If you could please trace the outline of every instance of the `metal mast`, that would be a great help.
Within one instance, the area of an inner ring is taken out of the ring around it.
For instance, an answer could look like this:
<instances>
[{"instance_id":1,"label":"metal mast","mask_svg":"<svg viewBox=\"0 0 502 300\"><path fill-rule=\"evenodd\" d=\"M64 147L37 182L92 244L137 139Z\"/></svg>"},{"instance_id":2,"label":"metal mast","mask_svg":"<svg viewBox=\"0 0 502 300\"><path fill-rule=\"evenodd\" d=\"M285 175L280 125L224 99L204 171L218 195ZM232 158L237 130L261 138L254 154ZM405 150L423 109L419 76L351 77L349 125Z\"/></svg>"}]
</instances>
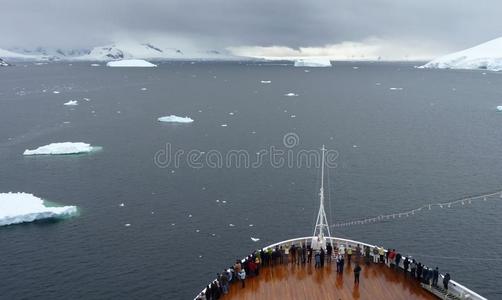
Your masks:
<instances>
[{"instance_id":1,"label":"metal mast","mask_svg":"<svg viewBox=\"0 0 502 300\"><path fill-rule=\"evenodd\" d=\"M320 196L320 203L319 210L314 231L312 245L317 245L319 249L320 247L324 248L326 245L325 241L325 237L331 237L330 231L325 211L324 206L324 177L325 155L326 148L323 144L322 149L321 172L321 184L319 196Z\"/></svg>"}]
</instances>

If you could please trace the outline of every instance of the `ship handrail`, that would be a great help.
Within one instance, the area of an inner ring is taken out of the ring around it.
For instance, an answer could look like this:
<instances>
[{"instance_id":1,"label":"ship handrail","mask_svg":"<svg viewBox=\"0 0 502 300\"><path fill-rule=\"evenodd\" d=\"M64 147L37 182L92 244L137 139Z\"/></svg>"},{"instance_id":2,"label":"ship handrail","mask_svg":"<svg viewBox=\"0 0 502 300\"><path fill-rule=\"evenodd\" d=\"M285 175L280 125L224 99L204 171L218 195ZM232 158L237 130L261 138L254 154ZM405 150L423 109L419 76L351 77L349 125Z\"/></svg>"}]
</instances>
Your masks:
<instances>
[{"instance_id":1,"label":"ship handrail","mask_svg":"<svg viewBox=\"0 0 502 300\"><path fill-rule=\"evenodd\" d=\"M459 283L453 280L450 280L448 286L448 293L461 299L478 300L489 300ZM308 237L303 237L290 239L268 245L259 249L264 251L268 249L274 250L277 246L281 247L280 246L297 242L304 242L306 244L313 239L318 237L312 236ZM338 245L340 242L345 243L346 247L350 245L352 247L356 247L357 245L371 247L369 248L379 247L377 246L361 242L354 240L335 237L324 237L329 240L330 240L333 245L335 241ZM400 261L399 268L404 269L403 260ZM196 297L195 299L204 292L206 288L204 288ZM444 278L444 274L440 274L440 278ZM244 258L240 261L244 262L247 258ZM387 252L387 249L384 249L385 253ZM210 281L214 283L214 280ZM403 254L403 258L405 257Z\"/></svg>"}]
</instances>

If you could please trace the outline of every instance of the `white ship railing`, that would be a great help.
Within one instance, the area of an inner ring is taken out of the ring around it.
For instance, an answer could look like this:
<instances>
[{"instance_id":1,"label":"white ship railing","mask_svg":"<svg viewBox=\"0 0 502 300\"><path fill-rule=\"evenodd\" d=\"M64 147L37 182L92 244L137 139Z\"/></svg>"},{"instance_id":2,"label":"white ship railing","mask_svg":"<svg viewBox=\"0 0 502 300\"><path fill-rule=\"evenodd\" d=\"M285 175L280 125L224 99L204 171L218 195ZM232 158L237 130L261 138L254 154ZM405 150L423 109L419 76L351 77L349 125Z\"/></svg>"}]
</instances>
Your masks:
<instances>
[{"instance_id":1,"label":"white ship railing","mask_svg":"<svg viewBox=\"0 0 502 300\"><path fill-rule=\"evenodd\" d=\"M448 294L455 296L461 299L478 300L489 300L457 282L453 280L450 280L448 286ZM269 245L257 250L265 250L271 248L274 250L276 246L280 246L303 245L307 245L311 243L312 239L317 237L302 237L300 238L296 238L283 241ZM366 246L372 248L376 246L373 245L353 240L340 238L330 237L325 238L330 241L333 246L341 247L339 246L343 245L345 249L350 245L353 250L358 244L362 249ZM403 258L398 266L402 269L404 269L403 262L405 257L403 254ZM205 292L205 287L199 294L199 295ZM440 277L441 279L445 276L440 273ZM244 262L245 258L241 260Z\"/></svg>"}]
</instances>

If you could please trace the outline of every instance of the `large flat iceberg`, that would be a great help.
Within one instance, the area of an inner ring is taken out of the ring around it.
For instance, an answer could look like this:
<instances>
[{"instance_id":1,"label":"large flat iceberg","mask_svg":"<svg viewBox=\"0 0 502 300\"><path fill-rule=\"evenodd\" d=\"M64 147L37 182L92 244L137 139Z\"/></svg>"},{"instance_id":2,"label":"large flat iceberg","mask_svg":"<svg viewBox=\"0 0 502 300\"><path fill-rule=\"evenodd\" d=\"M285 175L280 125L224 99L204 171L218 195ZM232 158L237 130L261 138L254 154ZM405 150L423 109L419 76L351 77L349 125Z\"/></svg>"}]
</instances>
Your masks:
<instances>
[{"instance_id":1,"label":"large flat iceberg","mask_svg":"<svg viewBox=\"0 0 502 300\"><path fill-rule=\"evenodd\" d=\"M298 59L294 62L294 66L297 67L332 67L331 62L329 59L321 58L306 58L304 59Z\"/></svg>"},{"instance_id":2,"label":"large flat iceberg","mask_svg":"<svg viewBox=\"0 0 502 300\"><path fill-rule=\"evenodd\" d=\"M157 65L151 63L145 60L139 59L123 59L125 60L111 61L106 64L109 67L157 67Z\"/></svg>"},{"instance_id":3,"label":"large flat iceberg","mask_svg":"<svg viewBox=\"0 0 502 300\"><path fill-rule=\"evenodd\" d=\"M166 122L183 123L192 123L194 120L188 117L181 117L174 115L169 115L171 116L166 116L158 118L158 121L162 122Z\"/></svg>"},{"instance_id":4,"label":"large flat iceberg","mask_svg":"<svg viewBox=\"0 0 502 300\"><path fill-rule=\"evenodd\" d=\"M77 206L47 207L43 200L31 194L25 193L0 193L0 226L22 223L27 222L32 222L37 220L53 218L61 218L73 216L77 214Z\"/></svg>"},{"instance_id":5,"label":"large flat iceberg","mask_svg":"<svg viewBox=\"0 0 502 300\"><path fill-rule=\"evenodd\" d=\"M502 71L502 37L501 37L462 51L449 54L435 59L418 68L428 68L451 69L484 69L492 71Z\"/></svg>"},{"instance_id":6,"label":"large flat iceberg","mask_svg":"<svg viewBox=\"0 0 502 300\"><path fill-rule=\"evenodd\" d=\"M60 143L53 143L43 146L37 148L32 150L26 149L23 154L23 155L27 156L32 155L55 155L76 154L87 153L97 149L97 147L94 147L89 144L81 142L64 142Z\"/></svg>"}]
</instances>

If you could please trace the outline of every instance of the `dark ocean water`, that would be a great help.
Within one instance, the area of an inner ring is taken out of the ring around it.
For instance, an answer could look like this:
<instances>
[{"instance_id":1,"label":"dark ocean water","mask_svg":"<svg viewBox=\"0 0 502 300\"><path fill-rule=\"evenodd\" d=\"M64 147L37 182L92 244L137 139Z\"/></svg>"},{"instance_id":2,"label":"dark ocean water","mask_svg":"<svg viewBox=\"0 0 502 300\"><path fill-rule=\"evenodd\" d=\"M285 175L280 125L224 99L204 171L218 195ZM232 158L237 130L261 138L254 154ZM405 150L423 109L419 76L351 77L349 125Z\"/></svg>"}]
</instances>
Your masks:
<instances>
[{"instance_id":1,"label":"dark ocean water","mask_svg":"<svg viewBox=\"0 0 502 300\"><path fill-rule=\"evenodd\" d=\"M410 64L384 63L336 63L334 68L311 69L310 73L290 65L235 63L178 63L165 63L154 69L117 69L90 66L86 63L35 65L30 64L0 69L0 192L23 191L63 205L78 205L81 215L69 220L18 225L0 228L0 299L191 299L222 269L259 246L282 240L311 234L318 203L319 172L317 168L297 167L274 168L268 161L258 168L231 167L227 168L192 168L185 163L160 168L154 164L154 154L170 145L172 150L228 153L232 149L247 151L252 154L272 146L284 150L316 150L323 144L338 152L337 167L329 170L330 200L327 209L330 221L335 222L408 210L430 202L451 201L465 196L502 190L502 114L495 112L495 107L502 104L502 74L465 71L420 70ZM375 224L338 228L333 232L338 236L395 248L452 274L452 278L491 299L501 298L502 258L499 250L502 244L502 198L449 209L434 209L403 219ZM104 148L90 155L54 157L22 157L22 151L54 142L87 142ZM193 124L169 124L156 122L157 117L172 114L195 119ZM287 132L298 135L298 145L286 149L282 139ZM80 100L77 107L68 107L61 104L72 99ZM289 92L298 93L298 97L284 97ZM251 242L250 236L261 238L258 243ZM271 80L272 84L261 84L260 80Z\"/></svg>"}]
</instances>

